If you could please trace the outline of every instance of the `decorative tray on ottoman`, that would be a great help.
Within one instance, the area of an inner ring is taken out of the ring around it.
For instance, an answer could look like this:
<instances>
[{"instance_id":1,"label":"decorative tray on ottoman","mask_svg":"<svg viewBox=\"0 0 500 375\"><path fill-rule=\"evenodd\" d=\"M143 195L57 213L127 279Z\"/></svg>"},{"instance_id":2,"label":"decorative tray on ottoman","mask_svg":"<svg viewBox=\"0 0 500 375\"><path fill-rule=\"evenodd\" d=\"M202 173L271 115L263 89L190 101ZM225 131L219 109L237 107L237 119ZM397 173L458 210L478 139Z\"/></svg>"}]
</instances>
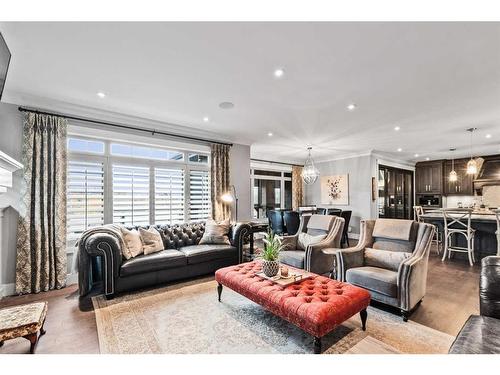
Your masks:
<instances>
[{"instance_id":1,"label":"decorative tray on ottoman","mask_svg":"<svg viewBox=\"0 0 500 375\"><path fill-rule=\"evenodd\" d=\"M281 276L281 270L277 275L273 277L268 277L262 272L255 273L256 275L263 278L271 281L281 286L285 287L307 279L312 278L315 274L305 271L295 270L289 269L289 275L286 277Z\"/></svg>"}]
</instances>

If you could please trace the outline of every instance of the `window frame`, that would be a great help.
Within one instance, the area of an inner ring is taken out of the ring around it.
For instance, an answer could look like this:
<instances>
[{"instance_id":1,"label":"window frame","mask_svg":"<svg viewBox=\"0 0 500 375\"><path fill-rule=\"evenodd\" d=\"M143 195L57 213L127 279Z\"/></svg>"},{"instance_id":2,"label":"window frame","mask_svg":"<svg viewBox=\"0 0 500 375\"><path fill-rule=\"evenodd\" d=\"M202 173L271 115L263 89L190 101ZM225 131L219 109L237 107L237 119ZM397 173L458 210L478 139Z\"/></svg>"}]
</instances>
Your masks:
<instances>
[{"instance_id":1,"label":"window frame","mask_svg":"<svg viewBox=\"0 0 500 375\"><path fill-rule=\"evenodd\" d=\"M135 157L112 155L110 151L112 143L118 143L127 145L148 147L144 143L138 142L136 143L119 139L112 140L104 138L83 136L78 134L68 133L68 144L70 138L103 142L105 146L103 154L97 154L93 152L73 151L68 148L68 160L83 162L90 162L94 161L103 163L104 177L104 223L109 224L113 223L113 165L124 165L134 167L141 167L149 168L149 219L152 226L155 222L155 168L168 169L176 169L184 171L184 221L189 222L193 221L190 217L190 187L189 176L191 171L207 171L210 179L210 153L185 149L180 149L173 147L161 147L157 145L152 145L151 147L183 153L183 161L173 160L147 159L139 157ZM188 155L193 153L207 155L208 163L198 163L189 161Z\"/></svg>"},{"instance_id":2,"label":"window frame","mask_svg":"<svg viewBox=\"0 0 500 375\"><path fill-rule=\"evenodd\" d=\"M255 202L254 199L254 191L255 179L265 180L280 181L280 209L287 209L285 206L285 182L288 181L292 182L292 177L285 177L285 173L291 173L291 167L286 169L278 167L276 168L259 165L251 165L250 173L251 187L251 196L252 218L253 218ZM254 174L256 170L262 170L266 171L279 172L281 176L274 176Z\"/></svg>"}]
</instances>

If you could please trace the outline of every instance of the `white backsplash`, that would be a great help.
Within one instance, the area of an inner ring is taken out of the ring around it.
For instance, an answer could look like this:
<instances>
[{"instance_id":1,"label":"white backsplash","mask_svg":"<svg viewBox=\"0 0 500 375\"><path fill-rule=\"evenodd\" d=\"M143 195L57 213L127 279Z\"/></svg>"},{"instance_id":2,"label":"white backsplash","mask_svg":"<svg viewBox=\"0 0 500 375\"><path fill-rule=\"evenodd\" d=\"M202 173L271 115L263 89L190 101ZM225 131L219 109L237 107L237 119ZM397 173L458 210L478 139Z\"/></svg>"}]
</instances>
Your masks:
<instances>
[{"instance_id":1,"label":"white backsplash","mask_svg":"<svg viewBox=\"0 0 500 375\"><path fill-rule=\"evenodd\" d=\"M489 208L496 208L500 207L500 186L484 186L483 189L483 196L472 196L468 195L460 196L451 196L443 197L443 208L457 208L459 201L462 205L462 207L467 207L472 206L475 202L477 207L483 204Z\"/></svg>"}]
</instances>

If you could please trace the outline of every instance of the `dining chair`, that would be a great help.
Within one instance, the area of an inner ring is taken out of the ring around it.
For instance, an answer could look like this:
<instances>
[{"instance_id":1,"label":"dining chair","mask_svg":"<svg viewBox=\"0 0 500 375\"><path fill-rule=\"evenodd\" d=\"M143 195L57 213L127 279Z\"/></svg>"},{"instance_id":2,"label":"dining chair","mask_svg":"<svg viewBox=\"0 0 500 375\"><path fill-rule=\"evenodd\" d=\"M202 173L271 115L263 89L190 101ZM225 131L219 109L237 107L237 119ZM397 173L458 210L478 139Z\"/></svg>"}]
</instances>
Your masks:
<instances>
[{"instance_id":1,"label":"dining chair","mask_svg":"<svg viewBox=\"0 0 500 375\"><path fill-rule=\"evenodd\" d=\"M500 209L495 210L495 211L497 226L496 237L497 235L497 256L500 256Z\"/></svg>"},{"instance_id":2,"label":"dining chair","mask_svg":"<svg viewBox=\"0 0 500 375\"><path fill-rule=\"evenodd\" d=\"M267 213L269 221L269 225L273 233L280 235L285 233L285 228L283 218L282 211L272 210L268 210Z\"/></svg>"},{"instance_id":3,"label":"dining chair","mask_svg":"<svg viewBox=\"0 0 500 375\"><path fill-rule=\"evenodd\" d=\"M341 217L343 211L341 209L335 208L330 208L328 209L327 210L327 214L330 215L337 216Z\"/></svg>"},{"instance_id":4,"label":"dining chair","mask_svg":"<svg viewBox=\"0 0 500 375\"><path fill-rule=\"evenodd\" d=\"M299 212L295 211L285 211L283 214L283 219L285 228L288 235L295 235L297 232L299 228L300 222L300 216Z\"/></svg>"},{"instance_id":5,"label":"dining chair","mask_svg":"<svg viewBox=\"0 0 500 375\"><path fill-rule=\"evenodd\" d=\"M325 208L317 208L316 213L316 214L321 215L326 215L327 213L327 209Z\"/></svg>"},{"instance_id":6,"label":"dining chair","mask_svg":"<svg viewBox=\"0 0 500 375\"><path fill-rule=\"evenodd\" d=\"M431 224L432 225L433 225L435 230L434 232L434 236L432 242L432 243L436 244L436 252L439 256L441 251L440 251L442 243L442 233L439 229L437 225ZM422 217L425 214L424 210L422 206L413 206L414 212L414 216L416 221L421 223L425 222Z\"/></svg>"},{"instance_id":7,"label":"dining chair","mask_svg":"<svg viewBox=\"0 0 500 375\"><path fill-rule=\"evenodd\" d=\"M446 260L446 257L450 258L452 252L460 252L468 254L469 264L473 266L475 259L474 255L475 235L475 231L471 226L471 218L473 210L471 209L443 209L444 229L445 230L444 250L442 261ZM467 247L453 246L454 235L464 236L467 242Z\"/></svg>"},{"instance_id":8,"label":"dining chair","mask_svg":"<svg viewBox=\"0 0 500 375\"><path fill-rule=\"evenodd\" d=\"M352 214L352 210L341 210L341 212L340 217L344 218L345 223L344 224L343 232L342 236L341 245L347 245L347 247L350 247L348 236L349 225Z\"/></svg>"}]
</instances>

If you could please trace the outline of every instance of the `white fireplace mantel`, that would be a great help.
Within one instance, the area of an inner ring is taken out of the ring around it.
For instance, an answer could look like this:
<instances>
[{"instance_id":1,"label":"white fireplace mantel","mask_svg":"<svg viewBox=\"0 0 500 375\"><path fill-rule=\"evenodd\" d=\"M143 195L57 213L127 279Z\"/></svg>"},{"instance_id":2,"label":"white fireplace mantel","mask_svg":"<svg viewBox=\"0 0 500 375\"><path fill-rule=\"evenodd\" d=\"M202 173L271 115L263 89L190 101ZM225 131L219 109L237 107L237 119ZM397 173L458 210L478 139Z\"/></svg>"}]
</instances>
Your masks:
<instances>
[{"instance_id":1,"label":"white fireplace mantel","mask_svg":"<svg viewBox=\"0 0 500 375\"><path fill-rule=\"evenodd\" d=\"M6 154L0 150L0 195L6 192L8 188L12 188L12 173L17 170L23 168L22 164Z\"/></svg>"}]
</instances>

